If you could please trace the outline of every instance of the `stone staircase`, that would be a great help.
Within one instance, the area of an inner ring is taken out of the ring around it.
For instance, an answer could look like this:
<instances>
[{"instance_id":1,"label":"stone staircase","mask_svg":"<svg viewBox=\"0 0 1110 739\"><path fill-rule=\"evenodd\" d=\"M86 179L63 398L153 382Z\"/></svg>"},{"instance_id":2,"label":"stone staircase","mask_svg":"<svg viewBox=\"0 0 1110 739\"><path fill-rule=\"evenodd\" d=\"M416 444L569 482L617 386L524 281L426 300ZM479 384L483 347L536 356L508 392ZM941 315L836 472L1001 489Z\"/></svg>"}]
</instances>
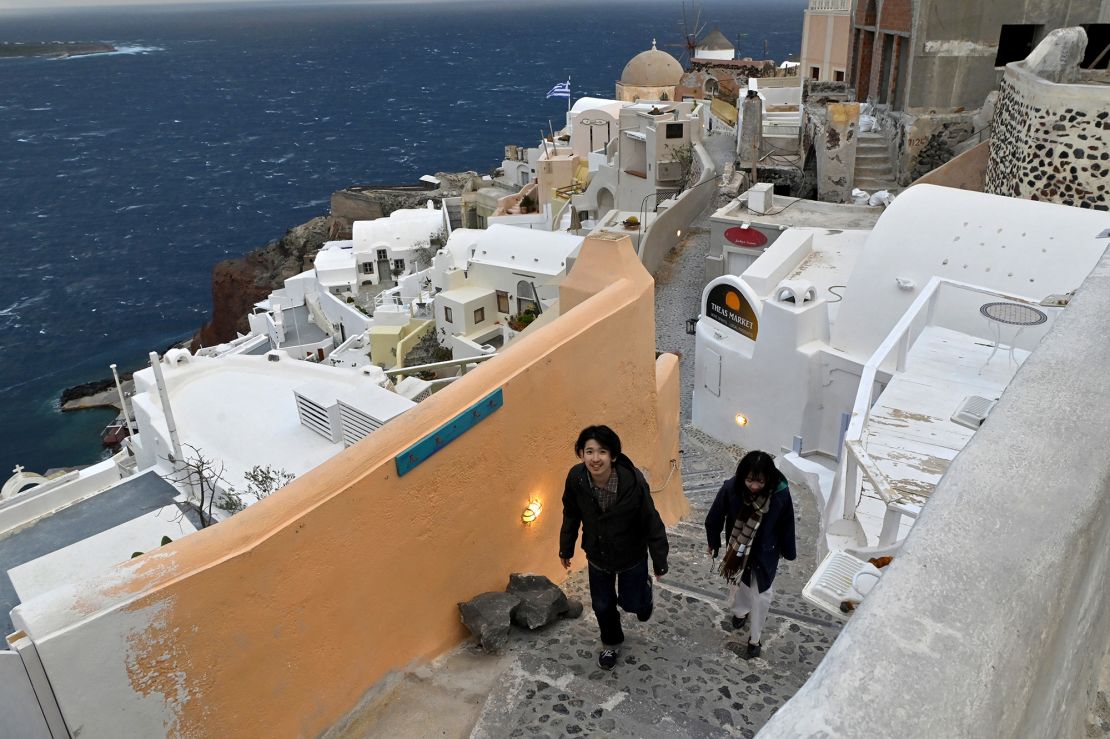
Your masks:
<instances>
[{"instance_id":1,"label":"stone staircase","mask_svg":"<svg viewBox=\"0 0 1110 739\"><path fill-rule=\"evenodd\" d=\"M854 175L854 187L873 193L882 190L894 191L900 189L895 180L887 138L881 133L865 132L860 134L856 156Z\"/></svg>"},{"instance_id":2,"label":"stone staircase","mask_svg":"<svg viewBox=\"0 0 1110 739\"><path fill-rule=\"evenodd\" d=\"M463 227L463 223L462 212L460 203L448 203L446 206L449 220L452 230Z\"/></svg>"},{"instance_id":3,"label":"stone staircase","mask_svg":"<svg viewBox=\"0 0 1110 739\"><path fill-rule=\"evenodd\" d=\"M801 588L814 566L813 531L806 531L804 521L817 521L810 494L802 488L793 492L799 526L799 560L781 566L771 616L763 633L764 655L753 661L741 659L748 633L735 633L723 608L724 584L705 555L704 517L722 481L731 475L736 461L725 450L700 445L687 434L683 440L683 481L692 514L669 529L669 573L655 584L655 613L647 624L623 615L626 637L617 667L608 673L596 665L599 646L596 622L589 608L588 587L584 571L571 576L563 589L586 604L584 616L533 632L514 632L508 666L493 684L470 735L474 739L526 736L702 737L717 736L752 736L800 686L819 663L841 625L800 599Z\"/></svg>"}]
</instances>

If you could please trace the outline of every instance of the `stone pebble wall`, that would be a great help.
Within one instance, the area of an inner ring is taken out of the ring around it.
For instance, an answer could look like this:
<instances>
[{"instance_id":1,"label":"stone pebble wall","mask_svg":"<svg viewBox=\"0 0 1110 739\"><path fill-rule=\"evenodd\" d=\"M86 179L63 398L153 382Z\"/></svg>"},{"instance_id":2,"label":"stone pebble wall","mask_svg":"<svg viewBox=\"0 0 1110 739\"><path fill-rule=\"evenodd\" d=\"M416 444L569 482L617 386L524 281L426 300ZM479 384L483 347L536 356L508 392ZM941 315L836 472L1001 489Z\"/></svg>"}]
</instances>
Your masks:
<instances>
[{"instance_id":1,"label":"stone pebble wall","mask_svg":"<svg viewBox=\"0 0 1110 739\"><path fill-rule=\"evenodd\" d=\"M1008 72L1002 83L993 129L984 190L990 193L1108 211L1107 173L1110 168L1110 114L1103 96L1088 96L1081 108L1074 96L1065 97L1053 94L1058 86L1047 83L1027 85L1015 81Z\"/></svg>"}]
</instances>

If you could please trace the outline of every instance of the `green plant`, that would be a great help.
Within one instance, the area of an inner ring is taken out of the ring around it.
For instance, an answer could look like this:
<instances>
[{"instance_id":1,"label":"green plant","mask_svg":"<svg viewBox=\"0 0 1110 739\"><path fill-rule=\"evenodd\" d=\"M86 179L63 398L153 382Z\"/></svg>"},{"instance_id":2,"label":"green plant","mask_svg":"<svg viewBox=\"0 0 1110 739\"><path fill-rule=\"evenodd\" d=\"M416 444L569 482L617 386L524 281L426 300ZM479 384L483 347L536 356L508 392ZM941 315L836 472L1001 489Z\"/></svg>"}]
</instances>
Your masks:
<instances>
[{"instance_id":1,"label":"green plant","mask_svg":"<svg viewBox=\"0 0 1110 739\"><path fill-rule=\"evenodd\" d=\"M531 195L526 195L520 199L520 209L522 213L529 213L536 209L537 204L535 198Z\"/></svg>"},{"instance_id":2,"label":"green plant","mask_svg":"<svg viewBox=\"0 0 1110 739\"><path fill-rule=\"evenodd\" d=\"M164 546L169 543L173 541L169 536L164 535L161 539L159 546ZM132 553L131 558L135 558L143 555L145 553L141 551L136 551Z\"/></svg>"},{"instance_id":3,"label":"green plant","mask_svg":"<svg viewBox=\"0 0 1110 739\"><path fill-rule=\"evenodd\" d=\"M521 331L533 322L536 318L535 312L531 309L527 309L520 314L508 317L508 324L511 329L515 331Z\"/></svg>"},{"instance_id":4,"label":"green plant","mask_svg":"<svg viewBox=\"0 0 1110 739\"><path fill-rule=\"evenodd\" d=\"M671 160L678 163L680 168L679 185L680 189L684 190L688 187L693 169L694 157L694 149L693 144L688 142L681 145L667 147Z\"/></svg>"},{"instance_id":5,"label":"green plant","mask_svg":"<svg viewBox=\"0 0 1110 739\"><path fill-rule=\"evenodd\" d=\"M295 479L295 475L282 468L276 469L269 465L264 466L256 465L243 475L247 483L246 493L254 495L256 499L261 500Z\"/></svg>"}]
</instances>

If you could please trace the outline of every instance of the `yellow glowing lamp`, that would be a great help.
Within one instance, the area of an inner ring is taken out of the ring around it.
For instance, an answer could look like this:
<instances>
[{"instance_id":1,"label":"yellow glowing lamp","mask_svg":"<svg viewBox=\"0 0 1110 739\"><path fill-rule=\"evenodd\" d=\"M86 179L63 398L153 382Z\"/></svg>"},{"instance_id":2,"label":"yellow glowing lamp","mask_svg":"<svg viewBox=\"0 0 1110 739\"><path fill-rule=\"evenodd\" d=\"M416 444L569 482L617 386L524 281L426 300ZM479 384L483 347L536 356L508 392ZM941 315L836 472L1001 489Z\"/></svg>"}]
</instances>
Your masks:
<instances>
[{"instance_id":1,"label":"yellow glowing lamp","mask_svg":"<svg viewBox=\"0 0 1110 739\"><path fill-rule=\"evenodd\" d=\"M737 413L735 417L735 421L738 426L742 427L747 425L749 421L748 417L741 413Z\"/></svg>"},{"instance_id":2,"label":"yellow glowing lamp","mask_svg":"<svg viewBox=\"0 0 1110 739\"><path fill-rule=\"evenodd\" d=\"M535 522L539 517L542 511L542 505L540 501L534 500L529 503L524 509L522 513L521 519L524 524L530 524Z\"/></svg>"}]
</instances>

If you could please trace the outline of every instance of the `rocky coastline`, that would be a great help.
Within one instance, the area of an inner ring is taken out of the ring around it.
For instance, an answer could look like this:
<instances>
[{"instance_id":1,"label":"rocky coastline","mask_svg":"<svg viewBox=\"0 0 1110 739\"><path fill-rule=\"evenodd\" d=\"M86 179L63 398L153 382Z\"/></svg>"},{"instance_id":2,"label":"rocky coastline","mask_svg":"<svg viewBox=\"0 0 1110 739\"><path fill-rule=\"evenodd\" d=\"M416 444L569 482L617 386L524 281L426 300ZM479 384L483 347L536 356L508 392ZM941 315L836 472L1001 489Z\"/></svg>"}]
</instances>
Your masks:
<instances>
[{"instance_id":1,"label":"rocky coastline","mask_svg":"<svg viewBox=\"0 0 1110 739\"><path fill-rule=\"evenodd\" d=\"M0 42L0 58L55 58L60 59L80 55L87 55L114 52L118 50L113 44L105 42L84 42L51 41L47 42Z\"/></svg>"},{"instance_id":2,"label":"rocky coastline","mask_svg":"<svg viewBox=\"0 0 1110 739\"><path fill-rule=\"evenodd\" d=\"M428 187L355 185L335 192L331 195L330 212L288 229L283 236L241 257L220 261L212 269L212 312L210 318L186 344L192 351L230 341L249 330L247 317L254 305L282 286L284 280L312 268L316 254L326 241L338 239L350 239L353 222L387 216L397 209L424 207L427 201L459 196L468 182L478 175L472 171L458 173L435 173L440 185ZM61 409L65 411L96 407L119 407L113 378L105 378L66 388L61 395ZM121 380L126 378L125 393L133 386L128 375L121 375Z\"/></svg>"}]
</instances>

